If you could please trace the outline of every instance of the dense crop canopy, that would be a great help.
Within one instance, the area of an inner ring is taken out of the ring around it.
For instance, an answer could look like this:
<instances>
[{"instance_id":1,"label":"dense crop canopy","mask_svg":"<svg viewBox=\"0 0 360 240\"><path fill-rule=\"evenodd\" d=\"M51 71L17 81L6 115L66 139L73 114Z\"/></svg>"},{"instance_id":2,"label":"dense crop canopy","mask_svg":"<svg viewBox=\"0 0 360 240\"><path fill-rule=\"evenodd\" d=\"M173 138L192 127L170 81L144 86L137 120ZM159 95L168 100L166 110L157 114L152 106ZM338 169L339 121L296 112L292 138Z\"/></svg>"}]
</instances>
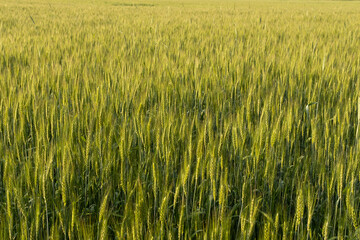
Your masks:
<instances>
[{"instance_id":1,"label":"dense crop canopy","mask_svg":"<svg viewBox=\"0 0 360 240\"><path fill-rule=\"evenodd\" d=\"M60 1L0 0L0 239L296 239L355 238L359 232L360 148L358 128L360 118L358 102L360 87L360 4L356 2L284 2L279 3L246 1L209 2L193 3L189 1Z\"/></svg>"}]
</instances>

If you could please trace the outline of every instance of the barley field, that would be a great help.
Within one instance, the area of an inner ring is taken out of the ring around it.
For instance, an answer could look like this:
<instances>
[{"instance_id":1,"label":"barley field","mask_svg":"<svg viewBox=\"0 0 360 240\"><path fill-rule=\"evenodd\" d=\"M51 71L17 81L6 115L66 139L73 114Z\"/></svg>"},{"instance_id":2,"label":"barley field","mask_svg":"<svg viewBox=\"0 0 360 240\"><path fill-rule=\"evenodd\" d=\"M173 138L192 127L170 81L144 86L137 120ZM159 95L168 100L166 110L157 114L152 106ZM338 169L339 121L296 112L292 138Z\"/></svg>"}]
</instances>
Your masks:
<instances>
[{"instance_id":1,"label":"barley field","mask_svg":"<svg viewBox=\"0 0 360 240\"><path fill-rule=\"evenodd\" d=\"M360 239L360 233L360 145L360 1L325 1L143 0L79 0L0 0L0 239L275 239Z\"/></svg>"}]
</instances>

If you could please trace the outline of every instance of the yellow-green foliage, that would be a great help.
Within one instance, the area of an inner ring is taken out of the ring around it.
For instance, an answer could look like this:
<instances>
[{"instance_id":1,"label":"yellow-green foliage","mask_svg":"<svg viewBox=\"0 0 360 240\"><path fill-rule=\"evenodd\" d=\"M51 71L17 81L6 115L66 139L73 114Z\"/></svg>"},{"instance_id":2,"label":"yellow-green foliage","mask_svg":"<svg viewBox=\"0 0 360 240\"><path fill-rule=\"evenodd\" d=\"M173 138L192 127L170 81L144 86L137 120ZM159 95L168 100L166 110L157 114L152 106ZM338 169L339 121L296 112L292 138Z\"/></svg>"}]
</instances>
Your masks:
<instances>
[{"instance_id":1,"label":"yellow-green foliage","mask_svg":"<svg viewBox=\"0 0 360 240\"><path fill-rule=\"evenodd\" d=\"M294 239L353 239L359 235L360 152L358 141L360 73L360 2L235 1L145 0L76 1L72 0L0 0L0 239Z\"/></svg>"}]
</instances>

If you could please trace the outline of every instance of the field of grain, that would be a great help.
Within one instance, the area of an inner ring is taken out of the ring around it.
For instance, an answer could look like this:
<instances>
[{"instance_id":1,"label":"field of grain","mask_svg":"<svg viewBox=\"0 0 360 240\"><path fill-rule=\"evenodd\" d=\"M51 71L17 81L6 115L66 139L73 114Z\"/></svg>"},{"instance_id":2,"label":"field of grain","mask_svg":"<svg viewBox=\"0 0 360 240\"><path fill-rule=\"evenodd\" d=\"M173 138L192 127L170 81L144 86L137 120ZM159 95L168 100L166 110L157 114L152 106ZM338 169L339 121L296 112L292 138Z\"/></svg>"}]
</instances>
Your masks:
<instances>
[{"instance_id":1,"label":"field of grain","mask_svg":"<svg viewBox=\"0 0 360 240\"><path fill-rule=\"evenodd\" d=\"M360 176L359 127L360 116L360 2L308 1L252 1L128 0L81 1L69 0L0 0L0 239L355 239L359 237Z\"/></svg>"}]
</instances>

